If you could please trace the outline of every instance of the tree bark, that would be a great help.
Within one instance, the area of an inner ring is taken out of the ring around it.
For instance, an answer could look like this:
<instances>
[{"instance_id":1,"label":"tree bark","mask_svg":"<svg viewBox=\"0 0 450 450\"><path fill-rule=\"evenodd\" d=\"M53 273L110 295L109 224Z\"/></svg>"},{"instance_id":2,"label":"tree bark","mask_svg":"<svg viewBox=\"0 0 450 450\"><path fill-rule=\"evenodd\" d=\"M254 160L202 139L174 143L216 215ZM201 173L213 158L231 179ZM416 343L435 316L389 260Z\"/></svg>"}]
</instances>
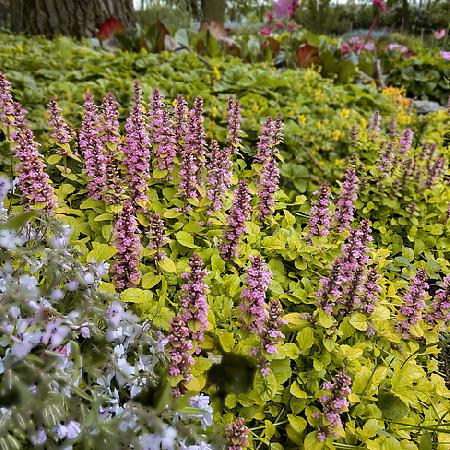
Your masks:
<instances>
[{"instance_id":1,"label":"tree bark","mask_svg":"<svg viewBox=\"0 0 450 450\"><path fill-rule=\"evenodd\" d=\"M409 9L408 0L402 0L402 22L403 28L405 31L409 30Z\"/></svg>"},{"instance_id":2,"label":"tree bark","mask_svg":"<svg viewBox=\"0 0 450 450\"><path fill-rule=\"evenodd\" d=\"M202 0L201 3L202 21L202 25L207 23L214 22L223 26L225 19L225 0Z\"/></svg>"},{"instance_id":3,"label":"tree bark","mask_svg":"<svg viewBox=\"0 0 450 450\"><path fill-rule=\"evenodd\" d=\"M106 19L113 17L121 21L127 30L135 24L133 0L10 0L11 14L11 30L17 33L23 32L34 35L43 35L50 37L60 34L78 37L87 36L95 36L98 28Z\"/></svg>"}]
</instances>

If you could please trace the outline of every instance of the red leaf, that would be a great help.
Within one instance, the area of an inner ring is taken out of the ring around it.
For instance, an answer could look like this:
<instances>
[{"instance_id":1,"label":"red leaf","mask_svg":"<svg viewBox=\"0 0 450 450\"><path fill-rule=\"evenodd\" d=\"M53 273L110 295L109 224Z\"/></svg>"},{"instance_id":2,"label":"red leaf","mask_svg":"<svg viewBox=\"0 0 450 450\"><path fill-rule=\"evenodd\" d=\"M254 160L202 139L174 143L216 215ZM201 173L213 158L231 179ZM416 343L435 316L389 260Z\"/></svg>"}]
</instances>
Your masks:
<instances>
[{"instance_id":1,"label":"red leaf","mask_svg":"<svg viewBox=\"0 0 450 450\"><path fill-rule=\"evenodd\" d=\"M319 52L317 47L312 46L308 44L303 44L297 49L296 55L297 65L302 68L305 68L317 62L320 57Z\"/></svg>"},{"instance_id":2,"label":"red leaf","mask_svg":"<svg viewBox=\"0 0 450 450\"><path fill-rule=\"evenodd\" d=\"M119 20L113 17L109 17L99 28L99 30L97 33L97 37L100 42L102 42L112 37L118 33L123 33L126 31L123 23Z\"/></svg>"}]
</instances>

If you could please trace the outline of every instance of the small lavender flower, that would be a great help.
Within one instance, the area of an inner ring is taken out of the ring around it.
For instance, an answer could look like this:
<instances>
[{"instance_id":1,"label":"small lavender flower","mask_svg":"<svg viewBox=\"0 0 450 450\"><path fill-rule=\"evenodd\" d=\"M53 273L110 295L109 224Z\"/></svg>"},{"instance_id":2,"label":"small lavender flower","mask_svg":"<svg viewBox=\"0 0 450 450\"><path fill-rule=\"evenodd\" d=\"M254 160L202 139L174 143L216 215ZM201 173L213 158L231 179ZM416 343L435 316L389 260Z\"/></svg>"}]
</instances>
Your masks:
<instances>
[{"instance_id":1,"label":"small lavender flower","mask_svg":"<svg viewBox=\"0 0 450 450\"><path fill-rule=\"evenodd\" d=\"M402 134L402 135L398 144L398 154L400 158L401 159L402 159L406 158L413 142L414 137L414 133L413 130L409 129L405 129Z\"/></svg>"},{"instance_id":2,"label":"small lavender flower","mask_svg":"<svg viewBox=\"0 0 450 450\"><path fill-rule=\"evenodd\" d=\"M152 145L157 158L157 167L162 170L167 170L170 174L173 170L173 161L176 155L176 139L174 133L173 123L168 111L165 107L163 95L160 93L159 89L154 89L152 94L150 110L148 113L149 123L149 132Z\"/></svg>"},{"instance_id":3,"label":"small lavender flower","mask_svg":"<svg viewBox=\"0 0 450 450\"><path fill-rule=\"evenodd\" d=\"M181 377L177 387L173 391L173 396L179 396L186 391L184 384L192 379L191 368L195 362L191 354L193 350L193 344L191 340L191 332L184 318L180 316L175 316L171 321L169 329L167 349L169 358L169 365L168 367L169 375L173 377Z\"/></svg>"},{"instance_id":4,"label":"small lavender flower","mask_svg":"<svg viewBox=\"0 0 450 450\"><path fill-rule=\"evenodd\" d=\"M335 219L336 225L338 228L339 232L345 232L353 221L355 208L354 204L357 198L357 186L358 180L354 167L349 167L345 172L343 185L340 191L338 200L336 204Z\"/></svg>"},{"instance_id":5,"label":"small lavender flower","mask_svg":"<svg viewBox=\"0 0 450 450\"><path fill-rule=\"evenodd\" d=\"M182 274L182 278L186 280L182 287L182 296L180 302L183 308L181 315L187 324L193 326L189 328L196 330L191 332L191 338L196 344L195 352L199 354L201 350L201 343L203 340L203 334L207 327L208 306L206 294L209 286L204 282L207 272L204 268L202 258L195 252L189 261L190 271Z\"/></svg>"},{"instance_id":6,"label":"small lavender flower","mask_svg":"<svg viewBox=\"0 0 450 450\"><path fill-rule=\"evenodd\" d=\"M412 325L417 324L422 317L422 313L426 307L425 301L427 294L427 290L429 286L427 282L427 275L425 270L421 269L417 271L417 272L406 292L403 297L403 304L400 308L400 311L403 317L398 323L397 328L404 338L409 338L409 331Z\"/></svg>"},{"instance_id":7,"label":"small lavender flower","mask_svg":"<svg viewBox=\"0 0 450 450\"><path fill-rule=\"evenodd\" d=\"M38 150L38 144L34 140L33 132L28 129L13 132L13 147L15 156L19 161L16 166L16 170L19 174L18 183L18 187L21 194L21 201L25 202L27 209L39 203L45 203L45 210L52 213L58 206L54 190L50 184L50 180L48 176L45 172L45 166L42 161L42 157Z\"/></svg>"},{"instance_id":8,"label":"small lavender flower","mask_svg":"<svg viewBox=\"0 0 450 450\"><path fill-rule=\"evenodd\" d=\"M272 280L272 275L260 254L256 256L250 256L250 265L247 269L245 279L246 284L241 293L241 302L239 307L241 314L241 320L244 327L249 329L250 332L260 336L263 333L266 320L266 298L267 292Z\"/></svg>"},{"instance_id":9,"label":"small lavender flower","mask_svg":"<svg viewBox=\"0 0 450 450\"><path fill-rule=\"evenodd\" d=\"M380 148L384 150L381 154L379 162L379 168L383 175L387 176L394 162L395 158L393 151L394 145L394 141L390 140L387 144L385 144Z\"/></svg>"},{"instance_id":10,"label":"small lavender flower","mask_svg":"<svg viewBox=\"0 0 450 450\"><path fill-rule=\"evenodd\" d=\"M392 139L396 138L397 134L397 125L394 115L390 120L388 124L387 129L388 129L390 138Z\"/></svg>"},{"instance_id":11,"label":"small lavender flower","mask_svg":"<svg viewBox=\"0 0 450 450\"><path fill-rule=\"evenodd\" d=\"M119 153L118 151L120 142L119 113L119 106L115 98L111 93L107 93L102 100L102 108L100 117L101 123L101 138L103 142L106 162L106 175L107 185L111 194L108 199L118 205L123 189L121 183L119 171Z\"/></svg>"},{"instance_id":12,"label":"small lavender flower","mask_svg":"<svg viewBox=\"0 0 450 450\"><path fill-rule=\"evenodd\" d=\"M436 182L443 173L446 165L446 159L443 155L439 156L431 167L427 165L427 177L424 181L424 188L430 189L434 186Z\"/></svg>"},{"instance_id":13,"label":"small lavender flower","mask_svg":"<svg viewBox=\"0 0 450 450\"><path fill-rule=\"evenodd\" d=\"M128 181L131 199L136 204L145 210L145 205L148 200L147 193L150 176L149 170L150 152L149 148L151 143L147 133L147 126L145 120L142 102L142 92L140 83L137 80L134 85L134 103L132 106L129 117L127 118L125 127L126 131L125 140L122 149L125 155L123 163L126 168L126 174Z\"/></svg>"},{"instance_id":14,"label":"small lavender flower","mask_svg":"<svg viewBox=\"0 0 450 450\"><path fill-rule=\"evenodd\" d=\"M227 148L221 149L217 141L213 140L211 142L209 155L207 163L207 171L208 175L207 182L208 187L207 192L207 197L212 202L208 210L210 214L218 210L222 207L224 194L226 193L231 185L231 175L232 163L230 157L230 150Z\"/></svg>"},{"instance_id":15,"label":"small lavender flower","mask_svg":"<svg viewBox=\"0 0 450 450\"><path fill-rule=\"evenodd\" d=\"M70 152L70 147L64 145L70 143L74 136L74 132L68 125L65 121L62 116L62 111L54 97L49 102L47 111L49 118L48 124L52 131L51 136L56 143L61 145L61 151L63 156L67 156Z\"/></svg>"},{"instance_id":16,"label":"small lavender flower","mask_svg":"<svg viewBox=\"0 0 450 450\"><path fill-rule=\"evenodd\" d=\"M227 139L228 145L230 149L231 154L234 154L239 147L241 140L239 136L240 132L241 125L240 104L238 100L235 97L231 96L228 99L227 117L228 121L227 132Z\"/></svg>"},{"instance_id":17,"label":"small lavender flower","mask_svg":"<svg viewBox=\"0 0 450 450\"><path fill-rule=\"evenodd\" d=\"M127 288L134 287L140 282L141 274L139 268L141 248L137 223L133 208L130 201L126 201L122 210L119 214L118 219L113 229L114 239L114 243L117 250L116 261L112 268L113 274L112 278L115 281L117 290L121 291Z\"/></svg>"},{"instance_id":18,"label":"small lavender flower","mask_svg":"<svg viewBox=\"0 0 450 450\"><path fill-rule=\"evenodd\" d=\"M165 258L166 254L161 248L168 242L168 238L165 233L166 231L166 227L163 220L161 218L155 211L150 215L147 235L149 238L149 248L156 250L154 257L155 260L161 260Z\"/></svg>"},{"instance_id":19,"label":"small lavender flower","mask_svg":"<svg viewBox=\"0 0 450 450\"><path fill-rule=\"evenodd\" d=\"M275 121L270 117L266 119L263 125L262 131L259 137L259 140L257 146L257 154L255 158L256 161L261 164L270 159L273 155L275 151L275 147L277 143L280 136L280 128L276 121Z\"/></svg>"},{"instance_id":20,"label":"small lavender flower","mask_svg":"<svg viewBox=\"0 0 450 450\"><path fill-rule=\"evenodd\" d=\"M372 141L376 141L379 137L380 133L381 120L381 116L378 110L373 114L373 115L370 121L369 126L369 135L372 140Z\"/></svg>"},{"instance_id":21,"label":"small lavender flower","mask_svg":"<svg viewBox=\"0 0 450 450\"><path fill-rule=\"evenodd\" d=\"M312 236L328 236L331 225L330 202L331 197L330 186L328 183L324 183L321 188L312 194L319 198L312 201L310 214L311 216L309 223L309 231L306 239L311 239Z\"/></svg>"},{"instance_id":22,"label":"small lavender flower","mask_svg":"<svg viewBox=\"0 0 450 450\"><path fill-rule=\"evenodd\" d=\"M12 126L14 122L14 103L11 91L12 88L11 85L4 74L0 71L0 124L5 128Z\"/></svg>"},{"instance_id":23,"label":"small lavender flower","mask_svg":"<svg viewBox=\"0 0 450 450\"><path fill-rule=\"evenodd\" d=\"M248 441L249 429L245 425L245 420L242 418L238 418L234 421L225 428L225 436L227 440L228 450L241 450L245 449L248 445Z\"/></svg>"},{"instance_id":24,"label":"small lavender flower","mask_svg":"<svg viewBox=\"0 0 450 450\"><path fill-rule=\"evenodd\" d=\"M99 131L99 117L97 113L92 94L88 92L85 96L84 111L81 128L79 135L79 143L84 159L84 167L89 179L87 187L89 196L95 199L101 199L106 188L106 160L103 145Z\"/></svg>"},{"instance_id":25,"label":"small lavender flower","mask_svg":"<svg viewBox=\"0 0 450 450\"><path fill-rule=\"evenodd\" d=\"M233 257L237 257L239 255L238 246L241 235L246 232L245 221L250 220L252 208L250 204L251 198L247 184L245 180L241 180L238 185L237 189L233 192L234 196L233 202L227 218L227 225L224 230L222 236L222 243L220 247L222 256L226 259Z\"/></svg>"},{"instance_id":26,"label":"small lavender flower","mask_svg":"<svg viewBox=\"0 0 450 450\"><path fill-rule=\"evenodd\" d=\"M257 181L259 202L258 205L259 211L258 215L261 221L264 222L274 213L275 203L274 194L279 188L279 171L275 157L271 156L268 160L264 161L259 177Z\"/></svg>"},{"instance_id":27,"label":"small lavender flower","mask_svg":"<svg viewBox=\"0 0 450 450\"><path fill-rule=\"evenodd\" d=\"M187 101L183 95L178 95L177 97L175 106L173 111L174 115L174 130L175 138L178 144L185 140L189 127L189 110Z\"/></svg>"},{"instance_id":28,"label":"small lavender flower","mask_svg":"<svg viewBox=\"0 0 450 450\"><path fill-rule=\"evenodd\" d=\"M437 325L439 322L443 322L444 327L450 319L450 276L446 276L443 281L442 286L436 293L434 297L431 302L430 309L426 317L426 321L433 326Z\"/></svg>"},{"instance_id":29,"label":"small lavender flower","mask_svg":"<svg viewBox=\"0 0 450 450\"><path fill-rule=\"evenodd\" d=\"M322 409L329 424L319 426L319 432L318 437L321 442L325 441L328 437L337 437L336 431L342 424L341 414L348 410L349 405L348 396L352 393L351 386L352 382L351 378L342 372L339 372L334 378L332 382L325 382L322 387L323 390L328 391L328 393L321 396L319 400L322 404Z\"/></svg>"},{"instance_id":30,"label":"small lavender flower","mask_svg":"<svg viewBox=\"0 0 450 450\"><path fill-rule=\"evenodd\" d=\"M363 289L365 291L361 300L361 311L369 314L374 311L374 305L378 302L379 295L382 289L378 282L380 276L376 268L371 268L368 272L366 278Z\"/></svg>"}]
</instances>

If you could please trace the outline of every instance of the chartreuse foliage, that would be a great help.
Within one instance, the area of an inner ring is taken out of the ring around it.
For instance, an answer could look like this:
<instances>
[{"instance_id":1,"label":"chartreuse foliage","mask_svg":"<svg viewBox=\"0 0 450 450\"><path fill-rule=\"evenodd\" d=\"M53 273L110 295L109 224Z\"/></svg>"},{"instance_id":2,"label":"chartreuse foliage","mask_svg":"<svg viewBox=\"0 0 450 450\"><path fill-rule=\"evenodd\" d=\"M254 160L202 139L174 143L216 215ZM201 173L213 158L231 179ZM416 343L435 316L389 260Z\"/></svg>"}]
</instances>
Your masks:
<instances>
[{"instance_id":1,"label":"chartreuse foliage","mask_svg":"<svg viewBox=\"0 0 450 450\"><path fill-rule=\"evenodd\" d=\"M445 326L442 322L433 327L423 319L413 326L408 337L402 337L395 326L401 317L400 309L411 278L420 267L426 270L433 285L449 273L447 205L449 191L440 171L428 186L431 168L426 165L447 154L438 126L423 135L438 141L433 156L423 160L421 146L414 143L407 155L422 172L405 175L405 163L400 164L394 149L388 175L381 171L379 160L390 141L397 149L399 138L391 126L391 139L382 130L379 137L358 121L358 132L352 151L358 156L351 160L360 181L354 229L363 216L369 219L374 236L369 255L371 267L378 269L382 291L372 314L352 309L345 315L331 315L318 306L316 293L321 279L328 276L332 261L339 255L347 234L332 230L328 236L306 239L309 205L308 197L299 194L293 202L281 189L275 195L275 213L264 224L258 219L256 193L261 167L252 158L256 150L245 145L244 151L235 155L232 185L246 179L254 197L251 220L246 221L247 232L242 237L238 258L223 260L219 248L232 198L231 191L226 194L223 208L208 217L209 202L204 185L199 186L200 197L188 200L188 209L179 192L177 167L170 181L159 169L152 170L148 187L147 212L137 212L142 246L140 269L143 275L136 287L124 290L120 296L140 315L167 331L170 321L178 312L182 273L188 271L188 260L195 251L202 259L208 272L205 282L208 286L208 322L201 354L196 356L188 389L196 393L202 391L214 397L215 421L227 424L237 416L244 418L250 429L250 448L291 449L359 448L378 449L446 449L450 440L447 416L450 404L450 394L439 364L439 340ZM49 171L60 203L55 215L73 228L72 242L87 261L114 261L116 250L112 242L112 230L121 207L87 197L86 178L79 159L71 159L65 168L52 146L44 145ZM281 301L285 312L284 341L273 354L267 354L270 370L266 376L255 370L251 352L259 340L241 326L239 305L250 255L263 256L273 275L267 296ZM322 410L323 383L332 381L341 371L352 379L352 392L348 397L349 405L341 415L342 425L325 443L318 440L318 430L330 425ZM155 250L149 248L145 230L149 222L148 212L157 212L164 220L169 241L164 248L166 259L154 261ZM99 289L112 293L116 287L106 276ZM14 212L21 212L22 208L13 196L11 207ZM434 290L426 295L427 309L433 300ZM334 198L338 195L338 181L332 187ZM440 116L441 123L448 123L448 118Z\"/></svg>"},{"instance_id":2,"label":"chartreuse foliage","mask_svg":"<svg viewBox=\"0 0 450 450\"><path fill-rule=\"evenodd\" d=\"M315 70L277 70L265 64L248 64L230 57L210 60L206 63L193 54L183 52L176 54L129 53L120 51L116 54L98 50L63 37L50 41L44 39L0 34L0 71L4 72L14 87L17 100L28 110L33 129L39 134L48 128L44 111L50 98L56 96L69 124L78 125L84 93L89 89L98 99L110 90L122 105L128 103L132 80L138 77L143 83L144 97L148 96L156 85L168 98L174 99L177 94L184 94L191 102L196 95L202 95L205 101L207 116L204 127L220 141L225 141L225 126L223 119L227 96L231 94L238 98L245 113L242 126L246 134L243 140L243 153L251 153L263 118L281 113L285 124L284 143L280 148L283 159L280 169L286 191L293 200L296 191L302 193L314 184L315 177L334 177L342 171L349 141L351 125L365 120L377 108L386 117L396 114L401 126L405 124L405 108L397 103L397 96L380 94L373 85L335 85L331 80L323 78ZM0 167L10 164L3 149L0 153ZM45 133L42 138L45 144L47 137Z\"/></svg>"}]
</instances>

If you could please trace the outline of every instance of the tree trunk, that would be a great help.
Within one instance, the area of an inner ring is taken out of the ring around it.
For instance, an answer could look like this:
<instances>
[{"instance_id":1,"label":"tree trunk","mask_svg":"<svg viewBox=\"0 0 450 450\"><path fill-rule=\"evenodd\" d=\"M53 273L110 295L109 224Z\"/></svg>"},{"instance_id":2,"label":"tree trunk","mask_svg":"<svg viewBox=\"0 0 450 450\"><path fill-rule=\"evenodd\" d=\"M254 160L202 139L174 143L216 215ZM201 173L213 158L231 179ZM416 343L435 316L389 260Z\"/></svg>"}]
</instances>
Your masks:
<instances>
[{"instance_id":1,"label":"tree trunk","mask_svg":"<svg viewBox=\"0 0 450 450\"><path fill-rule=\"evenodd\" d=\"M52 37L59 34L70 35L78 37L87 36L95 36L98 28L106 19L113 17L121 21L127 30L135 24L133 0L10 0L11 16L11 30L17 33L23 32L27 34L44 35L48 37Z\"/></svg>"},{"instance_id":2,"label":"tree trunk","mask_svg":"<svg viewBox=\"0 0 450 450\"><path fill-rule=\"evenodd\" d=\"M10 8L9 6L10 0L0 0L0 28L9 28L10 26Z\"/></svg>"},{"instance_id":3,"label":"tree trunk","mask_svg":"<svg viewBox=\"0 0 450 450\"><path fill-rule=\"evenodd\" d=\"M409 11L408 0L402 0L402 24L403 30L408 31L409 29Z\"/></svg>"},{"instance_id":4,"label":"tree trunk","mask_svg":"<svg viewBox=\"0 0 450 450\"><path fill-rule=\"evenodd\" d=\"M207 24L211 22L214 22L223 26L225 19L225 0L202 0L201 3L202 21L202 25Z\"/></svg>"}]
</instances>

